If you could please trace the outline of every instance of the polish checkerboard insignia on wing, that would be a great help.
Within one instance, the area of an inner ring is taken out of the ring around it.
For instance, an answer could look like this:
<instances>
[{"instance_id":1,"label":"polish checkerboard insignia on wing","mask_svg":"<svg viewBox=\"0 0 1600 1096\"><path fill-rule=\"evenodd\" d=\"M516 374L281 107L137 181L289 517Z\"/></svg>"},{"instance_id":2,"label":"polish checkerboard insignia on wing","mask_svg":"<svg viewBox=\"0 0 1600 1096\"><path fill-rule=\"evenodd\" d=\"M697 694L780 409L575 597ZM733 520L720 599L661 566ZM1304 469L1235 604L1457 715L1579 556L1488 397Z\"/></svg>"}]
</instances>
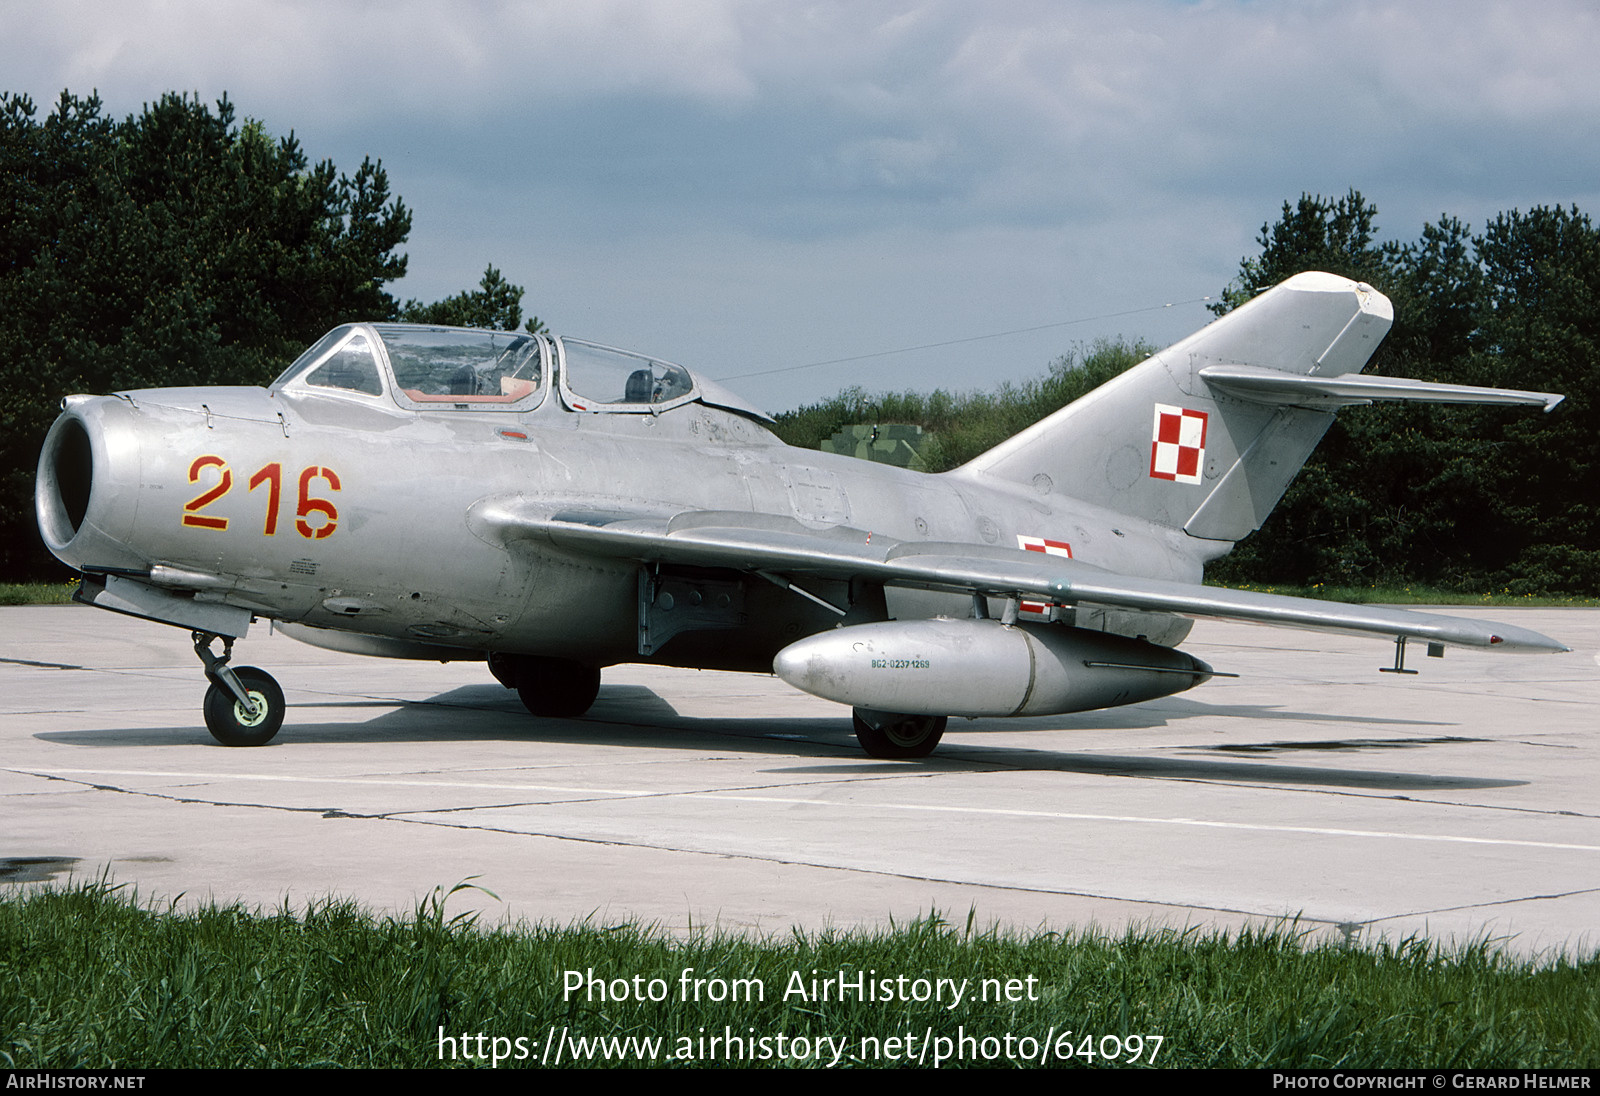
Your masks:
<instances>
[{"instance_id":1,"label":"polish checkerboard insignia on wing","mask_svg":"<svg viewBox=\"0 0 1600 1096\"><path fill-rule=\"evenodd\" d=\"M1018 534L1017 539L1019 547L1025 550L1072 558L1072 551L1069 543L1055 540ZM1049 612L1049 604L1027 601L1022 601L1019 607L1022 612L1043 614Z\"/></svg>"},{"instance_id":2,"label":"polish checkerboard insignia on wing","mask_svg":"<svg viewBox=\"0 0 1600 1096\"><path fill-rule=\"evenodd\" d=\"M1208 416L1203 412L1158 403L1154 405L1154 423L1150 477L1190 484L1201 484Z\"/></svg>"}]
</instances>

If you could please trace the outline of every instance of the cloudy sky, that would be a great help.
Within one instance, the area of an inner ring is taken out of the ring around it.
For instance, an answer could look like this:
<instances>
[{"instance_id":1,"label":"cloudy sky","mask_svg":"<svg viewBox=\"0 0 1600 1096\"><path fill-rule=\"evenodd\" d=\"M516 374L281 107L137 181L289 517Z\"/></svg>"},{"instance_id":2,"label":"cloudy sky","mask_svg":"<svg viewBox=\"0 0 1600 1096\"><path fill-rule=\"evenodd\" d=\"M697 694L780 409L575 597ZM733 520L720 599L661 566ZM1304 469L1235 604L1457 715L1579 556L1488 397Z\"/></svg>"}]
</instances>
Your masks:
<instances>
[{"instance_id":1,"label":"cloudy sky","mask_svg":"<svg viewBox=\"0 0 1600 1096\"><path fill-rule=\"evenodd\" d=\"M1501 210L1562 203L1600 212L1600 9L1589 0L1075 2L858 0L585 0L430 3L419 0L0 0L0 86L47 104L63 89L99 95L120 116L171 89L221 97L280 136L293 130L310 156L353 170L365 154L381 160L415 218L400 297L437 298L475 284L489 262L529 290L524 304L557 331L647 351L728 379L736 390L777 411L843 388L974 388L1037 375L1074 344L1119 333L1167 343L1208 320L1200 299L1225 287L1285 199L1359 189L1378 206L1384 236L1409 240L1445 212L1479 227ZM956 344L808 368L793 367L932 343Z\"/></svg>"}]
</instances>

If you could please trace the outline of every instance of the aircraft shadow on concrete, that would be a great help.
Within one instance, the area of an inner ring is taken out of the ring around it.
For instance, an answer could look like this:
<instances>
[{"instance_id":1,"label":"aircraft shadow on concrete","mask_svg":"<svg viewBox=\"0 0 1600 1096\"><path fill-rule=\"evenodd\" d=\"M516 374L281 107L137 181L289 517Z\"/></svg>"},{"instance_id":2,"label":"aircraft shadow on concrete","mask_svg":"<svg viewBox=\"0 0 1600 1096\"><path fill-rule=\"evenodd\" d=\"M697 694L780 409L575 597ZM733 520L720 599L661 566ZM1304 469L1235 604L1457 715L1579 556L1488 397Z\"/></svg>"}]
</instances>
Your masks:
<instances>
[{"instance_id":1,"label":"aircraft shadow on concrete","mask_svg":"<svg viewBox=\"0 0 1600 1096\"><path fill-rule=\"evenodd\" d=\"M1133 755L1050 753L1018 763L1024 768L1094 775L1189 781L1338 787L1383 792L1417 792L1511 787L1524 785L1528 781L1497 778L1481 778L1386 770L1364 770L1291 765L1249 761L1199 759L1166 755ZM1013 755L1030 754L1034 751L1005 751L1007 761Z\"/></svg>"},{"instance_id":2,"label":"aircraft shadow on concrete","mask_svg":"<svg viewBox=\"0 0 1600 1096\"><path fill-rule=\"evenodd\" d=\"M1451 722L1365 715L1348 715L1322 711L1297 711L1270 704L1214 704L1188 698L1172 697L1144 705L1091 711L1064 717L1073 720L1074 728L1089 729L1145 728L1152 725L1149 715L1160 712L1170 723L1200 716L1233 720L1267 720L1278 722L1346 723L1379 726L1413 726L1424 727L1455 726ZM1019 726L1030 721L1012 720Z\"/></svg>"},{"instance_id":3,"label":"aircraft shadow on concrete","mask_svg":"<svg viewBox=\"0 0 1600 1096\"><path fill-rule=\"evenodd\" d=\"M848 718L807 716L684 717L649 687L630 685L605 686L587 716L576 719L531 718L513 694L493 683L459 687L423 701L363 700L314 701L290 706L298 715L269 746L365 743L504 741L583 743L612 747L703 751L736 742L739 750L793 759L797 764L770 770L775 773L833 775L909 771L905 762L863 760L843 770L835 763L809 764L806 759L858 750ZM1527 781L1270 763L1247 758L1296 750L1327 752L1409 747L1424 748L1478 740L1452 736L1398 740L1359 738L1297 743L1288 741L1181 747L1189 756L1153 753L1118 755L983 742L987 734L1121 729L1141 730L1180 725L1188 718L1206 716L1381 725L1432 726L1427 721L1331 716L1252 706L1214 706L1171 699L1162 703L1061 716L953 723L939 753L912 765L941 772L1023 769L1137 778L1340 787L1380 791L1435 791L1517 786ZM77 746L148 746L209 744L210 736L198 721L190 727L45 732L39 739ZM381 716L361 722L315 723L303 718L322 708L370 707L386 708ZM1223 758L1193 755L1198 750L1236 755Z\"/></svg>"},{"instance_id":4,"label":"aircraft shadow on concrete","mask_svg":"<svg viewBox=\"0 0 1600 1096\"><path fill-rule=\"evenodd\" d=\"M605 746L704 750L737 738L739 749L791 757L819 746L858 751L848 717L801 717L697 718L680 716L672 706L652 690L642 686L605 686L591 710L580 718L536 718L527 713L514 693L494 683L463 686L420 701L358 698L292 703L283 729L263 750L286 745L436 743L503 741L587 743ZM41 732L34 736L41 740L76 746L158 746L215 744L197 713L192 723L171 727L147 727ZM319 710L364 708L384 709L380 715L358 722L315 722Z\"/></svg>"}]
</instances>

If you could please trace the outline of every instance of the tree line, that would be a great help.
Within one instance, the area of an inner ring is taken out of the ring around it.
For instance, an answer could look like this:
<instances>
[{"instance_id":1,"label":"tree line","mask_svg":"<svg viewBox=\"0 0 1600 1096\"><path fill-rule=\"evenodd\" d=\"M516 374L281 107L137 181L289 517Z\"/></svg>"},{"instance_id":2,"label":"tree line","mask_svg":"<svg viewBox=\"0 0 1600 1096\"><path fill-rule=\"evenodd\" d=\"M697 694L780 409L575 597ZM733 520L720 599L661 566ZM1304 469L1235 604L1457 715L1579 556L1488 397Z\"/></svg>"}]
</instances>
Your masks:
<instances>
[{"instance_id":1,"label":"tree line","mask_svg":"<svg viewBox=\"0 0 1600 1096\"><path fill-rule=\"evenodd\" d=\"M412 212L391 190L382 163L367 158L350 174L328 160L312 164L293 135L274 139L257 121L238 122L226 96L213 107L184 95L168 95L121 120L108 116L99 98L64 94L43 116L28 96L0 92L0 297L0 576L12 580L60 575L34 528L33 479L40 445L64 395L165 385L265 384L326 330L349 319L397 319L513 329L522 324L521 290L490 265L479 287L436 302L399 301L384 288L404 275Z\"/></svg>"}]
</instances>

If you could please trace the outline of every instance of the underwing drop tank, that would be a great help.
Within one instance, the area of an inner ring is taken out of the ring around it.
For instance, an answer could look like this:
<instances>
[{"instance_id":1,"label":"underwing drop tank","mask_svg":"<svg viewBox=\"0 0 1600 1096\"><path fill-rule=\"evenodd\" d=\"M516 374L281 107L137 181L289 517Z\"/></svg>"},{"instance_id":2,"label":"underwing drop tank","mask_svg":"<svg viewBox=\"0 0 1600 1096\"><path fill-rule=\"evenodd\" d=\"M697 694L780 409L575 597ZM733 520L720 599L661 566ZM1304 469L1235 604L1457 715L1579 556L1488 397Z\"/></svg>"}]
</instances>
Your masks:
<instances>
[{"instance_id":1,"label":"underwing drop tank","mask_svg":"<svg viewBox=\"0 0 1600 1096\"><path fill-rule=\"evenodd\" d=\"M1209 679L1214 672L1206 663L1183 652L1136 639L1056 625L1024 623L1007 625L993 619L934 619L853 625L810 636L781 650L773 661L776 676L804 692L858 708L910 714L980 717L1043 715L1092 710L1154 699L1184 691Z\"/></svg>"}]
</instances>

